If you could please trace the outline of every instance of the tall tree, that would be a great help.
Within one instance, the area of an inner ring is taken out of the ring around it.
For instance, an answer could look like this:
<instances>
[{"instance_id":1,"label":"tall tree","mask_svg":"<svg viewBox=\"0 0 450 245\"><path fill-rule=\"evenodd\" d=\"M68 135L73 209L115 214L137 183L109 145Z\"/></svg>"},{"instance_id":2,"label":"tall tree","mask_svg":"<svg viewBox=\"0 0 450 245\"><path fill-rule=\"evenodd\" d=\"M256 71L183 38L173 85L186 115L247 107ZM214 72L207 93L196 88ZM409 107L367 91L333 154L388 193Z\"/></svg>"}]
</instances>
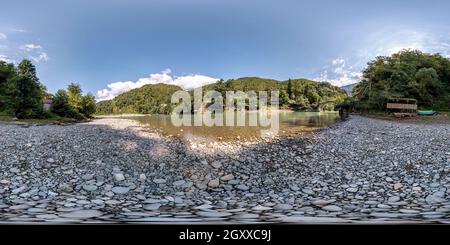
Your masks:
<instances>
[{"instance_id":1,"label":"tall tree","mask_svg":"<svg viewBox=\"0 0 450 245\"><path fill-rule=\"evenodd\" d=\"M13 109L15 115L19 118L24 118L43 117L42 88L36 75L36 70L34 65L28 60L24 60L18 64L17 75L13 79L13 89L12 93L14 106Z\"/></svg>"},{"instance_id":2,"label":"tall tree","mask_svg":"<svg viewBox=\"0 0 450 245\"><path fill-rule=\"evenodd\" d=\"M11 81L12 77L16 75L16 72L13 64L7 64L6 62L0 61L0 112L6 111L10 109L11 107Z\"/></svg>"},{"instance_id":3,"label":"tall tree","mask_svg":"<svg viewBox=\"0 0 450 245\"><path fill-rule=\"evenodd\" d=\"M76 111L80 111L81 110L82 94L82 90L79 84L75 83L72 83L68 85L67 93L70 106L76 110Z\"/></svg>"},{"instance_id":4,"label":"tall tree","mask_svg":"<svg viewBox=\"0 0 450 245\"><path fill-rule=\"evenodd\" d=\"M287 93L289 97L289 99L294 99L295 97L293 93L292 83L291 79L288 80L287 89Z\"/></svg>"},{"instance_id":5,"label":"tall tree","mask_svg":"<svg viewBox=\"0 0 450 245\"><path fill-rule=\"evenodd\" d=\"M91 94L90 93L82 97L81 102L81 108L80 113L81 113L86 117L90 117L95 113L96 109L96 102L95 97Z\"/></svg>"}]
</instances>

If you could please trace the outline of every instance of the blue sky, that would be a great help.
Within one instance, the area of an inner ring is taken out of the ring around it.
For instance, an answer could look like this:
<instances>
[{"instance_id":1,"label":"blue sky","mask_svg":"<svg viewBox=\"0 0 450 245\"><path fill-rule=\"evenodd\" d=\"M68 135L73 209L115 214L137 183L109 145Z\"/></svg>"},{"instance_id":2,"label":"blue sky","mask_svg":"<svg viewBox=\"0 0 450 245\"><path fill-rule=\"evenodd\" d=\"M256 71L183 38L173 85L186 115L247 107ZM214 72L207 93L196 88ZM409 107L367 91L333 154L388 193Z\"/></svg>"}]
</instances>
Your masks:
<instances>
[{"instance_id":1,"label":"blue sky","mask_svg":"<svg viewBox=\"0 0 450 245\"><path fill-rule=\"evenodd\" d=\"M450 56L450 1L384 1L318 0L314 1L198 0L145 0L53 1L48 0L36 1L15 0L2 3L0 11L0 59L16 63L23 58L33 59L38 69L38 75L51 93L71 82L79 82L84 91L95 93L99 99L111 98L119 93L148 83L163 82L176 84L188 88L213 81L218 78L226 79L247 76L257 76L283 80L300 77L329 81L336 85L343 85L357 81L361 71L367 62L377 55L387 55L404 48L414 48L429 52L437 52Z\"/></svg>"}]
</instances>

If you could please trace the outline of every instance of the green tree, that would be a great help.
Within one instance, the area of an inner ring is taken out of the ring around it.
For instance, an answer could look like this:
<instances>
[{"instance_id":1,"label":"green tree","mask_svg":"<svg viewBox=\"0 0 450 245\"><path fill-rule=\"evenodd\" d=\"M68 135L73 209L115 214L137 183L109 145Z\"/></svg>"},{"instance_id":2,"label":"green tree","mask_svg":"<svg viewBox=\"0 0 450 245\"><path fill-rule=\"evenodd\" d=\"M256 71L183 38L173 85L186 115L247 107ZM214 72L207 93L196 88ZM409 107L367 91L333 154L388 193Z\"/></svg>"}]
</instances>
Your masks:
<instances>
[{"instance_id":1,"label":"green tree","mask_svg":"<svg viewBox=\"0 0 450 245\"><path fill-rule=\"evenodd\" d=\"M391 56L384 56L376 57L374 61L369 62L367 67L363 72L363 78L361 82L353 88L352 94L358 101L360 108L367 110L384 110L385 104L389 98L401 97L414 98L418 100L419 107L439 109L450 109L450 60L438 54L429 54L414 50L403 50Z\"/></svg>"},{"instance_id":2,"label":"green tree","mask_svg":"<svg viewBox=\"0 0 450 245\"><path fill-rule=\"evenodd\" d=\"M12 106L11 90L12 88L12 78L17 75L13 64L7 64L6 62L0 61L0 112L4 112L7 113L7 111L11 110Z\"/></svg>"},{"instance_id":3,"label":"green tree","mask_svg":"<svg viewBox=\"0 0 450 245\"><path fill-rule=\"evenodd\" d=\"M435 96L439 96L440 90L442 86L437 73L435 69L433 68L422 68L417 71L417 72L415 76L420 89L419 91L423 98L431 99Z\"/></svg>"},{"instance_id":4,"label":"green tree","mask_svg":"<svg viewBox=\"0 0 450 245\"><path fill-rule=\"evenodd\" d=\"M290 78L288 81L287 88L287 92L289 99L294 99L295 97L294 93L293 95L292 82Z\"/></svg>"},{"instance_id":5,"label":"green tree","mask_svg":"<svg viewBox=\"0 0 450 245\"><path fill-rule=\"evenodd\" d=\"M70 83L72 84L69 84L67 89L68 99L70 106L75 110L79 112L82 108L82 90L79 84L74 83Z\"/></svg>"},{"instance_id":6,"label":"green tree","mask_svg":"<svg viewBox=\"0 0 450 245\"><path fill-rule=\"evenodd\" d=\"M69 97L66 91L62 89L61 89L57 91L53 97L52 112L60 116L64 117L73 118L78 117L78 115L69 104Z\"/></svg>"},{"instance_id":7,"label":"green tree","mask_svg":"<svg viewBox=\"0 0 450 245\"><path fill-rule=\"evenodd\" d=\"M12 89L13 110L15 115L19 118L23 118L44 117L45 115L43 108L42 99L43 89L38 80L36 74L35 68L33 64L28 60L24 60L18 64L18 69L17 74L12 80L13 84Z\"/></svg>"},{"instance_id":8,"label":"green tree","mask_svg":"<svg viewBox=\"0 0 450 245\"><path fill-rule=\"evenodd\" d=\"M81 101L81 108L80 113L89 118L90 117L96 112L96 102L95 98L92 94L88 94L84 96L82 96Z\"/></svg>"}]
</instances>

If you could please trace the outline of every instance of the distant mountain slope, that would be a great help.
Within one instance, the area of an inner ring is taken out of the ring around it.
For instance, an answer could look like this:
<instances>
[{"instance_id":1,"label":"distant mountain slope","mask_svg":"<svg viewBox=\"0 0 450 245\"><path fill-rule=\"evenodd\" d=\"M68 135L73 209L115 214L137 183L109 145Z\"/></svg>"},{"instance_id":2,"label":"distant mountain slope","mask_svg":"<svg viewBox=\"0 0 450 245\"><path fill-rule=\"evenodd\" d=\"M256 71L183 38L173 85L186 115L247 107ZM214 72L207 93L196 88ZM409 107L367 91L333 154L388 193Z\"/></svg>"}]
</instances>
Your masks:
<instances>
[{"instance_id":1,"label":"distant mountain slope","mask_svg":"<svg viewBox=\"0 0 450 245\"><path fill-rule=\"evenodd\" d=\"M346 85L341 87L341 89L345 90L348 95L351 96L352 94L352 92L353 88L359 83L354 83L352 84Z\"/></svg>"}]
</instances>

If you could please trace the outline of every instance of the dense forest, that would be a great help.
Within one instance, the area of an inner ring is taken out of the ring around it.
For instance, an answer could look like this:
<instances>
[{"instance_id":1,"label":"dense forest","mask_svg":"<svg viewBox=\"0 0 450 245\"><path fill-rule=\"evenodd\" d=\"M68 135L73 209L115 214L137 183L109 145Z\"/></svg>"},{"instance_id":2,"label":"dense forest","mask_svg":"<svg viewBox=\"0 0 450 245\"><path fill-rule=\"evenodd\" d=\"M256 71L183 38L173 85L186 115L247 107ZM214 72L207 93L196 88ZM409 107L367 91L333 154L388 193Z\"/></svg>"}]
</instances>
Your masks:
<instances>
[{"instance_id":1,"label":"dense forest","mask_svg":"<svg viewBox=\"0 0 450 245\"><path fill-rule=\"evenodd\" d=\"M328 83L324 82L320 83L304 79L290 79L286 81L277 81L272 79L268 79L253 77L243 77L245 78L233 79L226 81L221 80L215 83L207 85L202 87L203 92L214 90L220 92L225 99L225 91L266 91L270 94L271 91L280 91L280 106L283 108L288 108L296 110L332 110L335 106L343 101L347 96L345 91ZM172 93L182 89L174 85L156 84L154 85L147 85L122 94L111 100L101 102L97 103L97 114L104 114L131 113L140 113L147 114L156 113L167 114L171 112L174 106L170 104Z\"/></svg>"},{"instance_id":2,"label":"dense forest","mask_svg":"<svg viewBox=\"0 0 450 245\"><path fill-rule=\"evenodd\" d=\"M23 60L17 65L7 63L0 60L0 115L5 116L15 117L19 119L37 119L61 117L67 118L82 119L89 118L95 112L96 102L94 96L90 95L82 95L82 90L78 84L69 84L68 91L60 90L54 95L50 94L39 80L36 73L36 69L30 60ZM45 110L43 104L44 100L53 100L53 105L50 110Z\"/></svg>"},{"instance_id":3,"label":"dense forest","mask_svg":"<svg viewBox=\"0 0 450 245\"><path fill-rule=\"evenodd\" d=\"M172 110L173 106L171 103L171 97L174 92L181 90L181 88L175 85L159 84L148 84L136 89L134 89L119 95L113 99L97 103L97 114L114 114L129 113L152 114L169 114Z\"/></svg>"},{"instance_id":4,"label":"dense forest","mask_svg":"<svg viewBox=\"0 0 450 245\"><path fill-rule=\"evenodd\" d=\"M353 90L353 95L357 101L361 110L383 110L389 98L414 98L418 100L419 108L424 108L438 110L446 110L450 109L450 60L438 54L429 54L414 50L405 50L388 57L384 56L378 57L375 60L368 63L368 67L363 72L363 79Z\"/></svg>"}]
</instances>

